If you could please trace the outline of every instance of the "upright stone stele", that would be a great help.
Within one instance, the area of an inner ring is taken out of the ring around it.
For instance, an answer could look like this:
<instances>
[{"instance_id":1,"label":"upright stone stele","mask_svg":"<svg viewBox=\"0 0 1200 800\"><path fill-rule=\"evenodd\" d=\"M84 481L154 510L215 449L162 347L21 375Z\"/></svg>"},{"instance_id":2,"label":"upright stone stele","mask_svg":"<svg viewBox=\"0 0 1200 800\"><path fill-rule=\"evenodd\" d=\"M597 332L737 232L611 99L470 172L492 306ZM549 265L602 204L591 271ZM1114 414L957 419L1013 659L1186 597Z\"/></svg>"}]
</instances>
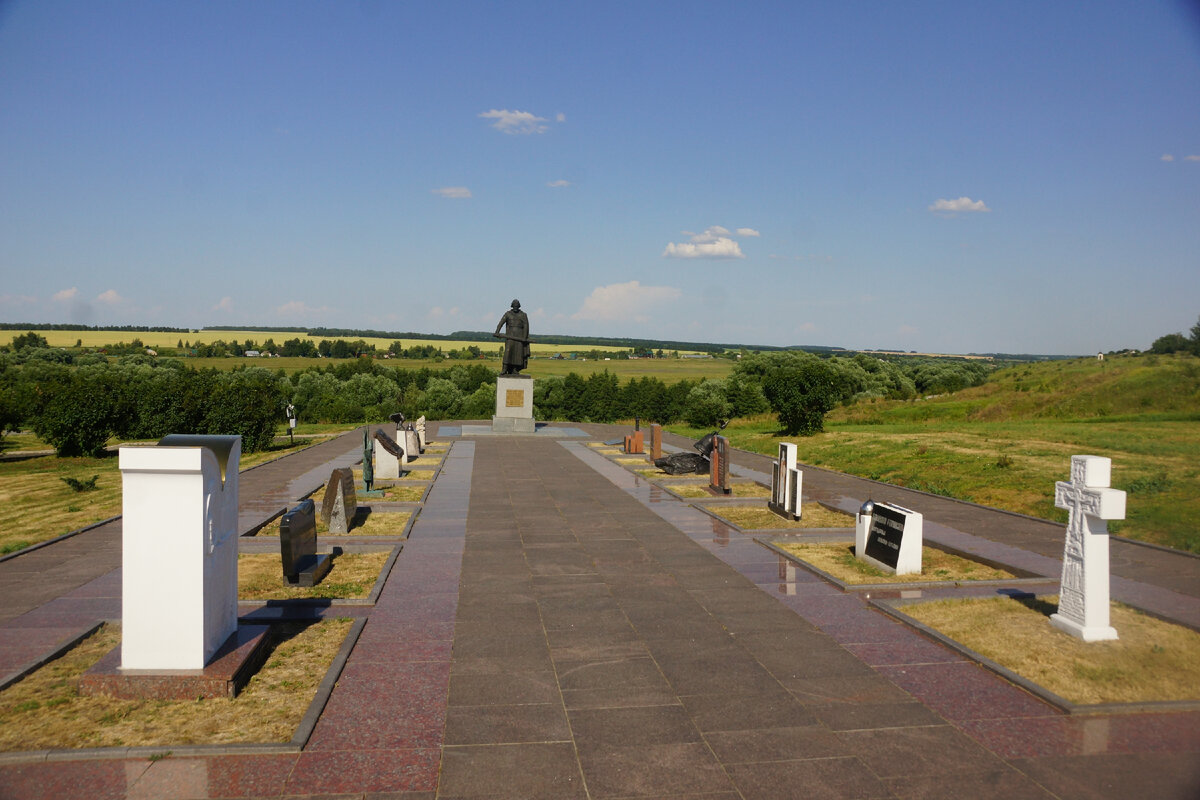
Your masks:
<instances>
[{"instance_id":1,"label":"upright stone stele","mask_svg":"<svg viewBox=\"0 0 1200 800\"><path fill-rule=\"evenodd\" d=\"M404 447L382 430L376 430L373 437L379 446L375 448L375 476L380 479L399 479L404 471L403 467L407 461L407 453Z\"/></svg>"},{"instance_id":2,"label":"upright stone stele","mask_svg":"<svg viewBox=\"0 0 1200 800\"><path fill-rule=\"evenodd\" d=\"M656 422L650 425L650 460L654 461L662 457L662 426Z\"/></svg>"},{"instance_id":3,"label":"upright stone stele","mask_svg":"<svg viewBox=\"0 0 1200 800\"><path fill-rule=\"evenodd\" d=\"M238 476L241 436L207 436L173 435L162 438L157 447L120 447L119 464L122 475L122 619L120 670L202 670L220 647L237 632Z\"/></svg>"},{"instance_id":4,"label":"upright stone stele","mask_svg":"<svg viewBox=\"0 0 1200 800\"><path fill-rule=\"evenodd\" d=\"M728 438L719 435L713 437L713 447L710 458L710 479L709 492L718 495L727 495L731 493L731 488L729 484L729 467Z\"/></svg>"},{"instance_id":5,"label":"upright stone stele","mask_svg":"<svg viewBox=\"0 0 1200 800\"><path fill-rule=\"evenodd\" d=\"M769 510L786 519L796 521L802 518L802 484L803 472L796 468L797 458L797 446L792 443L780 443L778 450L778 456L772 467L772 476L771 499L768 503Z\"/></svg>"},{"instance_id":6,"label":"upright stone stele","mask_svg":"<svg viewBox=\"0 0 1200 800\"><path fill-rule=\"evenodd\" d=\"M1077 455L1071 458L1071 482L1056 482L1055 506L1069 511L1064 551L1058 611L1049 618L1052 625L1086 642L1118 639L1117 631L1110 625L1110 594L1109 539L1106 521L1125 518L1126 492L1110 488L1111 460L1105 457Z\"/></svg>"}]
</instances>

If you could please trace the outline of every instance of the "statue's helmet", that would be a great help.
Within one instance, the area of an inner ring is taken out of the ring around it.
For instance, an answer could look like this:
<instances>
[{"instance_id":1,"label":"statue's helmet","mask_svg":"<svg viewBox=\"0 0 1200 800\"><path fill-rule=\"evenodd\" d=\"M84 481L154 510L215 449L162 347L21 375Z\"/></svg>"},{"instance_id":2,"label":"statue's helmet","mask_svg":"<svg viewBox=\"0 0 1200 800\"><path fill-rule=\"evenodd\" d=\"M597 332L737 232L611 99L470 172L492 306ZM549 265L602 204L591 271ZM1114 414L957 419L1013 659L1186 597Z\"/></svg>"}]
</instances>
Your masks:
<instances>
[{"instance_id":1,"label":"statue's helmet","mask_svg":"<svg viewBox=\"0 0 1200 800\"><path fill-rule=\"evenodd\" d=\"M512 309L517 310L520 308L520 304L519 300L515 299L514 298L511 305Z\"/></svg>"}]
</instances>

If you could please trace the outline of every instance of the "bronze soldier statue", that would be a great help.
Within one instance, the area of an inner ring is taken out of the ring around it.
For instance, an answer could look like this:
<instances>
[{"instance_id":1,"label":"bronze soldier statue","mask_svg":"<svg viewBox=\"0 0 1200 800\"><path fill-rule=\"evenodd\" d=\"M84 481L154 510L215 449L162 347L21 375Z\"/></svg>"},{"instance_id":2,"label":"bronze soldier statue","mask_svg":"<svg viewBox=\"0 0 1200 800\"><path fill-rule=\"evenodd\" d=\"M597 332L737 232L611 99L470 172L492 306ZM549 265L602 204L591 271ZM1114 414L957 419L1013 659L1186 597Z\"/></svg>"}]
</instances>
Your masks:
<instances>
[{"instance_id":1,"label":"bronze soldier statue","mask_svg":"<svg viewBox=\"0 0 1200 800\"><path fill-rule=\"evenodd\" d=\"M525 312L521 311L519 300L513 299L510 310L505 313L497 326L494 336L505 340L502 375L515 375L527 368L530 352L529 321ZM501 328L506 328L505 333L501 334Z\"/></svg>"}]
</instances>

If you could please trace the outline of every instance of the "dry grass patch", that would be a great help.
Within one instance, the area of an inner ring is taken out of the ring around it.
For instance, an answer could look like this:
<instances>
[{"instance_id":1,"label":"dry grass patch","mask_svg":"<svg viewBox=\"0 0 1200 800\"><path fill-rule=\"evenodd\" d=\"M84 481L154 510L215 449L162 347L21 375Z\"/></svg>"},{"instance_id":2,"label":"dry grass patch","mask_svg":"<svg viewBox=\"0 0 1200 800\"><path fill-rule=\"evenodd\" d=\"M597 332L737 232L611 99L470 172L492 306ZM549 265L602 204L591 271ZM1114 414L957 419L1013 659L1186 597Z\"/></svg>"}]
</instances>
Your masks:
<instances>
[{"instance_id":1,"label":"dry grass patch","mask_svg":"<svg viewBox=\"0 0 1200 800\"><path fill-rule=\"evenodd\" d=\"M413 512L407 511L373 511L369 513L364 509L359 508L350 526L348 534L331 534L318 513L316 520L316 531L319 536L401 536ZM256 536L279 536L279 524L270 524L259 531Z\"/></svg>"},{"instance_id":2,"label":"dry grass patch","mask_svg":"<svg viewBox=\"0 0 1200 800\"><path fill-rule=\"evenodd\" d=\"M656 467L649 467L644 469L638 469L632 470L637 474L651 480L669 479L677 481L692 479L703 479L707 480L708 475L708 471L701 473L689 473L681 475L672 475Z\"/></svg>"},{"instance_id":3,"label":"dry grass patch","mask_svg":"<svg viewBox=\"0 0 1200 800\"><path fill-rule=\"evenodd\" d=\"M777 547L848 584L907 583L922 581L954 581L1008 580L1018 577L1008 571L990 566L928 546L922 548L922 572L918 575L897 575L885 571L855 557L853 544L837 543L776 543Z\"/></svg>"},{"instance_id":4,"label":"dry grass patch","mask_svg":"<svg viewBox=\"0 0 1200 800\"><path fill-rule=\"evenodd\" d=\"M119 626L109 624L65 654L0 693L0 752L42 749L289 741L351 626L350 619L336 619L309 625L292 624L272 626L273 650L264 666L237 697L186 701L122 700L104 696L80 697L77 688L80 675L120 642Z\"/></svg>"},{"instance_id":5,"label":"dry grass patch","mask_svg":"<svg viewBox=\"0 0 1200 800\"><path fill-rule=\"evenodd\" d=\"M101 458L62 458L47 456L12 462L0 462L0 553L12 552L42 541L47 540L121 513L121 477L117 459L115 455ZM63 479L68 479L86 484L96 475L95 489L76 492Z\"/></svg>"},{"instance_id":6,"label":"dry grass patch","mask_svg":"<svg viewBox=\"0 0 1200 800\"><path fill-rule=\"evenodd\" d=\"M1119 603L1112 603L1111 620L1120 637L1117 641L1085 643L1052 627L1047 618L1057 610L1057 596L1033 598L1000 597L947 600L908 605L901 609L905 614L1071 702L1079 704L1200 700L1200 634L1184 627L1153 618Z\"/></svg>"},{"instance_id":7,"label":"dry grass patch","mask_svg":"<svg viewBox=\"0 0 1200 800\"><path fill-rule=\"evenodd\" d=\"M376 488L382 491L384 500L399 502L419 502L424 495L426 487L424 486L384 485L376 484Z\"/></svg>"},{"instance_id":8,"label":"dry grass patch","mask_svg":"<svg viewBox=\"0 0 1200 800\"><path fill-rule=\"evenodd\" d=\"M239 600L272 600L318 598L359 599L368 597L389 555L385 552L344 553L334 558L331 570L317 586L310 587L290 586L284 582L280 555L269 553L240 554L238 561Z\"/></svg>"},{"instance_id":9,"label":"dry grass patch","mask_svg":"<svg viewBox=\"0 0 1200 800\"><path fill-rule=\"evenodd\" d=\"M644 464L648 463L648 459L646 456L636 455L631 455L629 456L621 456L616 458L615 461L620 464L625 465Z\"/></svg>"},{"instance_id":10,"label":"dry grass patch","mask_svg":"<svg viewBox=\"0 0 1200 800\"><path fill-rule=\"evenodd\" d=\"M393 481L397 480L406 481L429 481L433 479L435 470L431 469L411 469L399 479L391 478L381 480ZM361 488L363 484L362 468L353 468L353 476L357 486ZM321 489L313 497L322 497L325 490L324 484Z\"/></svg>"},{"instance_id":11,"label":"dry grass patch","mask_svg":"<svg viewBox=\"0 0 1200 800\"><path fill-rule=\"evenodd\" d=\"M850 515L831 510L813 502L802 504L802 519L798 521L789 520L775 514L764 506L752 505L706 506L706 510L732 523L740 528L750 530L758 529L853 528L854 518Z\"/></svg>"},{"instance_id":12,"label":"dry grass patch","mask_svg":"<svg viewBox=\"0 0 1200 800\"><path fill-rule=\"evenodd\" d=\"M664 483L663 487L684 498L710 498L714 496L708 489L708 483L693 482L691 483ZM731 494L726 496L738 498L768 498L771 494L769 488L753 482L735 482L730 484Z\"/></svg>"}]
</instances>

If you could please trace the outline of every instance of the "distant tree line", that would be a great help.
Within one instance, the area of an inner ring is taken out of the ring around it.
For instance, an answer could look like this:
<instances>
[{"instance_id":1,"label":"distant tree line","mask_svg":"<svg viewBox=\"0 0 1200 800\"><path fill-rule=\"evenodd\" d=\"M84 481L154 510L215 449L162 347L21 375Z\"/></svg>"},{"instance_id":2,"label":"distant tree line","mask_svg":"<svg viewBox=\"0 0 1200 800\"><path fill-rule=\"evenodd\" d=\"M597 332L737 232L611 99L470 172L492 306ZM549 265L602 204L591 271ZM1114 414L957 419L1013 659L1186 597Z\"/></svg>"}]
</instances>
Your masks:
<instances>
[{"instance_id":1,"label":"distant tree line","mask_svg":"<svg viewBox=\"0 0 1200 800\"><path fill-rule=\"evenodd\" d=\"M17 336L0 358L0 432L28 426L62 455L99 454L109 439L156 439L168 433L241 434L246 453L268 446L290 401L303 422L352 423L381 422L394 412L434 419L487 419L494 413L496 374L492 365L466 362L444 369L390 367L378 359L358 358L310 368L291 375L247 364L232 371L192 368L182 360L152 357L136 350L114 361L96 354L73 356L66 350L45 347L45 338L31 331ZM584 378L577 374L541 378L535 383L534 408L537 419L605 423L632 417L667 424L683 421L697 427L712 427L721 420L774 412L787 434L810 434L821 430L825 414L838 404L865 398L911 399L920 395L950 392L983 382L993 365L978 361L908 358L891 361L862 355L823 358L805 352L781 351L744 356L724 380L681 381L669 385L652 376L621 383L607 370ZM469 358L477 347L463 349Z\"/></svg>"},{"instance_id":2,"label":"distant tree line","mask_svg":"<svg viewBox=\"0 0 1200 800\"><path fill-rule=\"evenodd\" d=\"M1189 353L1195 355L1200 355L1200 317L1197 322L1190 328L1188 337L1179 332L1164 335L1155 340L1152 344L1150 352L1158 354L1183 353Z\"/></svg>"}]
</instances>

